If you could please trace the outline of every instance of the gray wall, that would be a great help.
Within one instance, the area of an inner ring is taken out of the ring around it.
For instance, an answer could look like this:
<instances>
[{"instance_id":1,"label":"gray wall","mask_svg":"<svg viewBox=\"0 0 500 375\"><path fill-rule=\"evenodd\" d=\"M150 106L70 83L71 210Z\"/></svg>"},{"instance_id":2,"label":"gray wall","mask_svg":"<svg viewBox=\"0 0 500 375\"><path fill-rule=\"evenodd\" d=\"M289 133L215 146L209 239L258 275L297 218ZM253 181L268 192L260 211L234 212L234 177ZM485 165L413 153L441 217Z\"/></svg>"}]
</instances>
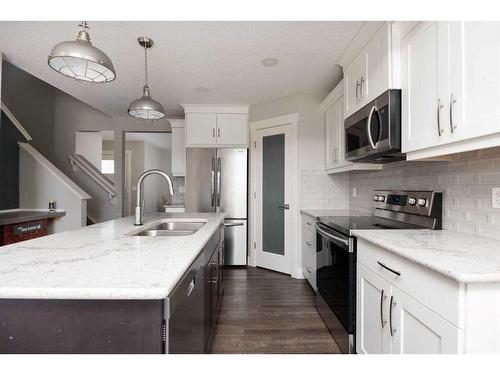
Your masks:
<instances>
[{"instance_id":1,"label":"gray wall","mask_svg":"<svg viewBox=\"0 0 500 375\"><path fill-rule=\"evenodd\" d=\"M350 194L350 208L358 210L371 212L371 198L373 189L433 190L444 192L443 228L500 239L500 209L492 209L491 190L493 186L500 186L500 148L493 148L453 155L453 162L403 162L387 164L382 171L360 172L350 172L349 180L350 188L356 188L357 192L356 198Z\"/></svg>"}]
</instances>

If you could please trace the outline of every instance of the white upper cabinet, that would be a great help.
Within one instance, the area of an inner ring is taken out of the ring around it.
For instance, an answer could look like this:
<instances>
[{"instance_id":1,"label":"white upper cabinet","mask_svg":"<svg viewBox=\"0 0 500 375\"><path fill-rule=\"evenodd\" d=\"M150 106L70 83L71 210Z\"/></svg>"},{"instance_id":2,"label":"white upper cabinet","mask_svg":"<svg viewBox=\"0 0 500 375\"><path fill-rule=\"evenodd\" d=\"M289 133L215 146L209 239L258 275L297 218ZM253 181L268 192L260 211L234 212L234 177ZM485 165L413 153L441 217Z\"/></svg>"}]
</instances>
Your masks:
<instances>
[{"instance_id":1,"label":"white upper cabinet","mask_svg":"<svg viewBox=\"0 0 500 375\"><path fill-rule=\"evenodd\" d=\"M249 129L248 114L217 114L217 143L218 145L222 144L228 146L241 146L246 147L248 143L248 135Z\"/></svg>"},{"instance_id":2,"label":"white upper cabinet","mask_svg":"<svg viewBox=\"0 0 500 375\"><path fill-rule=\"evenodd\" d=\"M345 102L345 117L348 117L381 94L392 87L392 76L391 71L392 61L391 38L391 24L388 21L381 26L351 62L344 70L344 76L345 86L344 90Z\"/></svg>"},{"instance_id":3,"label":"white upper cabinet","mask_svg":"<svg viewBox=\"0 0 500 375\"><path fill-rule=\"evenodd\" d=\"M213 113L186 113L186 143L188 147L195 145L198 146L209 146L217 144L217 138L216 134L217 126L217 115Z\"/></svg>"},{"instance_id":4,"label":"white upper cabinet","mask_svg":"<svg viewBox=\"0 0 500 375\"><path fill-rule=\"evenodd\" d=\"M249 106L223 106L201 105L184 105L186 116L186 147L248 147L249 120L248 117Z\"/></svg>"},{"instance_id":5,"label":"white upper cabinet","mask_svg":"<svg viewBox=\"0 0 500 375\"><path fill-rule=\"evenodd\" d=\"M421 22L401 39L401 71L403 116L402 143L403 152L407 153L407 160L437 157L454 153L489 147L500 146L500 84L500 22Z\"/></svg>"},{"instance_id":6,"label":"white upper cabinet","mask_svg":"<svg viewBox=\"0 0 500 375\"><path fill-rule=\"evenodd\" d=\"M329 174L344 172L352 170L366 170L381 169L382 165L362 163L355 163L345 160L345 141L344 118L344 84L342 80L322 103L321 108L325 114L325 130L326 134L325 141L325 169Z\"/></svg>"},{"instance_id":7,"label":"white upper cabinet","mask_svg":"<svg viewBox=\"0 0 500 375\"><path fill-rule=\"evenodd\" d=\"M169 120L171 124L172 130L172 165L171 167L173 176L185 176L186 166L186 157L185 134L185 120L179 120Z\"/></svg>"}]
</instances>

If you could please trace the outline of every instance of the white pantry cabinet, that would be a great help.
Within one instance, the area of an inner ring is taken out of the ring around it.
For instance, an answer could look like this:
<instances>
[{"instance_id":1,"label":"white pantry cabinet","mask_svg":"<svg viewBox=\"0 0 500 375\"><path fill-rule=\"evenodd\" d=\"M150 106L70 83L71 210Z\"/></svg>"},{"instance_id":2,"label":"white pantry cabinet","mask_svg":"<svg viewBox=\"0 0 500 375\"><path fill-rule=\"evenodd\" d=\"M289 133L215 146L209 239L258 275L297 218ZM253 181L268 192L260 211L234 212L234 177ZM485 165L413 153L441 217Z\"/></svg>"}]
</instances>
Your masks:
<instances>
[{"instance_id":1,"label":"white pantry cabinet","mask_svg":"<svg viewBox=\"0 0 500 375\"><path fill-rule=\"evenodd\" d=\"M325 130L326 134L325 141L325 169L329 174L345 172L352 170L368 170L381 169L382 165L362 163L355 163L345 160L345 142L344 119L344 81L341 81L328 96L324 100L321 105L322 110L325 114Z\"/></svg>"},{"instance_id":2,"label":"white pantry cabinet","mask_svg":"<svg viewBox=\"0 0 500 375\"><path fill-rule=\"evenodd\" d=\"M344 70L344 75L345 119L381 94L392 87L391 67L392 65L391 32L391 23L385 22L377 31L364 47Z\"/></svg>"},{"instance_id":3,"label":"white pantry cabinet","mask_svg":"<svg viewBox=\"0 0 500 375\"><path fill-rule=\"evenodd\" d=\"M249 120L248 117L249 106L229 106L195 105L184 105L186 120L186 147L248 147Z\"/></svg>"},{"instance_id":4,"label":"white pantry cabinet","mask_svg":"<svg viewBox=\"0 0 500 375\"><path fill-rule=\"evenodd\" d=\"M186 168L186 157L185 134L185 119L175 119L173 120L169 120L172 130L172 162L171 169L173 176L185 176Z\"/></svg>"},{"instance_id":5,"label":"white pantry cabinet","mask_svg":"<svg viewBox=\"0 0 500 375\"><path fill-rule=\"evenodd\" d=\"M316 219L308 214L302 214L302 271L304 276L308 281L315 292L316 290L316 236L315 227Z\"/></svg>"},{"instance_id":6,"label":"white pantry cabinet","mask_svg":"<svg viewBox=\"0 0 500 375\"><path fill-rule=\"evenodd\" d=\"M402 146L408 160L437 157L454 153L500 145L500 81L500 22L421 22L401 39L402 107L403 113Z\"/></svg>"}]
</instances>

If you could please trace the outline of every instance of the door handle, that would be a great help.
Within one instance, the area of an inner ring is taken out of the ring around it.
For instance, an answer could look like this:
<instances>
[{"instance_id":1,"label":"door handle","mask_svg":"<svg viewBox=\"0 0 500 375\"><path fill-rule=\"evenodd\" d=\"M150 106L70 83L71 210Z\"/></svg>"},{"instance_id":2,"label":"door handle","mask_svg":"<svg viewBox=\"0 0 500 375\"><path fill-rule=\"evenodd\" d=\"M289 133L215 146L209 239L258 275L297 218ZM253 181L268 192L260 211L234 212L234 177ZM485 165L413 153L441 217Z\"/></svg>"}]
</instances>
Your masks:
<instances>
[{"instance_id":1,"label":"door handle","mask_svg":"<svg viewBox=\"0 0 500 375\"><path fill-rule=\"evenodd\" d=\"M214 207L215 203L215 158L212 158L211 180L211 206Z\"/></svg>"},{"instance_id":2,"label":"door handle","mask_svg":"<svg viewBox=\"0 0 500 375\"><path fill-rule=\"evenodd\" d=\"M290 205L289 204L286 204L278 206L278 208L288 210L290 209Z\"/></svg>"},{"instance_id":3,"label":"door handle","mask_svg":"<svg viewBox=\"0 0 500 375\"><path fill-rule=\"evenodd\" d=\"M387 323L387 320L384 319L383 314L383 300L384 302L387 298L388 297L384 294L384 290L382 288L381 292L380 305L380 313L381 325L383 329Z\"/></svg>"},{"instance_id":4,"label":"door handle","mask_svg":"<svg viewBox=\"0 0 500 375\"><path fill-rule=\"evenodd\" d=\"M371 109L368 117L367 126L367 133L369 142L372 149L376 149L378 147L377 146L373 141L371 133L371 122L373 114L376 113L378 114L377 108L374 104Z\"/></svg>"},{"instance_id":5,"label":"door handle","mask_svg":"<svg viewBox=\"0 0 500 375\"><path fill-rule=\"evenodd\" d=\"M219 157L217 161L217 203L217 207L220 207L221 187L221 158Z\"/></svg>"}]
</instances>

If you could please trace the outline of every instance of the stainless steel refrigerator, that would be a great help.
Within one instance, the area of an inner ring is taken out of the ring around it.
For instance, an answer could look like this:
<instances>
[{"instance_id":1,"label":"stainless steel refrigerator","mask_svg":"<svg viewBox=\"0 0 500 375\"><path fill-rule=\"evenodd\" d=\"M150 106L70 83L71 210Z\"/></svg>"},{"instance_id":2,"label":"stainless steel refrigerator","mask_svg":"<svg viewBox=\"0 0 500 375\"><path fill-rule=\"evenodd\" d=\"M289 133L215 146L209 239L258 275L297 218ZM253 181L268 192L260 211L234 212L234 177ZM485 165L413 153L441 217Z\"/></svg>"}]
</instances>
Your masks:
<instances>
[{"instance_id":1,"label":"stainless steel refrigerator","mask_svg":"<svg viewBox=\"0 0 500 375\"><path fill-rule=\"evenodd\" d=\"M185 188L186 212L226 212L225 225L225 265L247 265L247 207L248 150L244 148L222 148L218 149L208 148L188 148L187 151Z\"/></svg>"}]
</instances>

